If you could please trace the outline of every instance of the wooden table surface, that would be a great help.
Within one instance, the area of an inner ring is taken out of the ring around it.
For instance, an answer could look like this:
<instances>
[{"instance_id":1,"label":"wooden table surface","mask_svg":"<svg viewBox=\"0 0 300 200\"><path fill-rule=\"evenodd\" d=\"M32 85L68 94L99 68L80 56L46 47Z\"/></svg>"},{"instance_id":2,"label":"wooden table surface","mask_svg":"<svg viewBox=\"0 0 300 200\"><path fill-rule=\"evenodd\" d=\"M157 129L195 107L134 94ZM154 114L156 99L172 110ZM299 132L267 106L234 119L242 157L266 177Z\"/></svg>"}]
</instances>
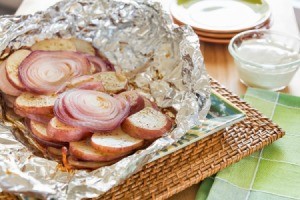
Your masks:
<instances>
[{"instance_id":1,"label":"wooden table surface","mask_svg":"<svg viewBox=\"0 0 300 200\"><path fill-rule=\"evenodd\" d=\"M239 76L234 62L227 49L227 45L214 44L210 43L205 43L201 42L201 50L204 57L205 62L208 73L222 84L235 93L239 95L244 94L247 88L239 82ZM268 0L269 3L272 9L272 13L274 21L274 23L271 29L292 34L298 35L299 32L294 13L290 0ZM16 14L30 14L36 11L45 9L59 0L24 0ZM170 200L191 200L195 199L195 198L199 185L197 184L177 194L170 198ZM299 69L292 81L288 87L281 92L283 92L295 95L300 96L300 71Z\"/></svg>"}]
</instances>

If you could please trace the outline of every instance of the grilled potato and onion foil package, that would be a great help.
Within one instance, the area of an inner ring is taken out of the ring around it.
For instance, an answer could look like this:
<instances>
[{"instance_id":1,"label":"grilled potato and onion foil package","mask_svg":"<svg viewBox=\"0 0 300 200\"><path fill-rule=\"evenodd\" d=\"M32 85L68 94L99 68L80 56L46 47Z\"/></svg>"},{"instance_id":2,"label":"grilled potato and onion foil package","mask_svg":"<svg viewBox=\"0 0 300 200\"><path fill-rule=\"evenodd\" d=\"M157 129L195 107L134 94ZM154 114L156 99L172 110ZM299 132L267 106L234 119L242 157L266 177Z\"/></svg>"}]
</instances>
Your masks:
<instances>
[{"instance_id":1,"label":"grilled potato and onion foil package","mask_svg":"<svg viewBox=\"0 0 300 200\"><path fill-rule=\"evenodd\" d=\"M176 111L175 124L171 131L165 134L148 147L129 156L110 166L100 168L93 171L79 170L68 171L63 169L60 164L35 153L36 149L30 142L27 129L17 118L9 119L2 101L2 114L0 132L0 190L18 194L33 195L48 199L52 198L63 199L79 199L96 197L103 194L111 188L119 184L131 175L139 170L153 158L156 152L180 139L188 130L199 123L206 115L210 106L210 91L209 78L206 72L199 46L198 38L190 27L179 27L173 24L169 15L163 9L159 2L139 0L67 0L54 5L44 12L38 12L33 15L21 16L2 16L0 20L0 47L1 59L5 58L12 52L23 47L29 47L37 41L52 38L71 38L75 37L90 42L112 63L123 70L130 79L130 83L148 97L155 101L160 108L171 108Z\"/></svg>"}]
</instances>

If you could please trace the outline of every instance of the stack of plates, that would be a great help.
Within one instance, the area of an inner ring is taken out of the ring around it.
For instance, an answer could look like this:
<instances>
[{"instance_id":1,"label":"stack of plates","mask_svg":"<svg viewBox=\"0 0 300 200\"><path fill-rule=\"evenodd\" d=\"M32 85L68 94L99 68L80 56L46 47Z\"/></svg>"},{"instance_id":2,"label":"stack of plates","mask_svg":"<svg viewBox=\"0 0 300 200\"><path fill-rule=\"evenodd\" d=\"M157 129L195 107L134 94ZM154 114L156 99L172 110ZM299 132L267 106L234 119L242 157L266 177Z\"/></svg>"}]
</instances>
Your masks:
<instances>
[{"instance_id":1,"label":"stack of plates","mask_svg":"<svg viewBox=\"0 0 300 200\"><path fill-rule=\"evenodd\" d=\"M183 25L190 25L199 36L201 41L216 43L228 43L233 36L243 31L253 29L269 29L272 23L271 16L271 10L269 4L263 0L171 0L170 11L176 24Z\"/></svg>"}]
</instances>

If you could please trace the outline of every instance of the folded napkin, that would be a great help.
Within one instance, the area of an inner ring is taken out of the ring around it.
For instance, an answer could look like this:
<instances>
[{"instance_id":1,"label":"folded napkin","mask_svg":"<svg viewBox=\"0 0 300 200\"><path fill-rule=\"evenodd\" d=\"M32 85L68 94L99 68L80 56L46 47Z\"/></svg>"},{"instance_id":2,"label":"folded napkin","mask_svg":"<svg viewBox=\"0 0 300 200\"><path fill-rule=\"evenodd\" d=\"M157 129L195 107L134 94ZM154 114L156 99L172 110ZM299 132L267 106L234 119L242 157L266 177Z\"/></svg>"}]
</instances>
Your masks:
<instances>
[{"instance_id":1,"label":"folded napkin","mask_svg":"<svg viewBox=\"0 0 300 200\"><path fill-rule=\"evenodd\" d=\"M291 200L300 199L300 97L292 96L275 92L249 88L244 98L252 106L260 111L266 116L270 118L286 131L286 135L281 139L266 147L264 149L249 156L221 171L216 176L205 179L201 184L196 197L197 200L277 200Z\"/></svg>"}]
</instances>

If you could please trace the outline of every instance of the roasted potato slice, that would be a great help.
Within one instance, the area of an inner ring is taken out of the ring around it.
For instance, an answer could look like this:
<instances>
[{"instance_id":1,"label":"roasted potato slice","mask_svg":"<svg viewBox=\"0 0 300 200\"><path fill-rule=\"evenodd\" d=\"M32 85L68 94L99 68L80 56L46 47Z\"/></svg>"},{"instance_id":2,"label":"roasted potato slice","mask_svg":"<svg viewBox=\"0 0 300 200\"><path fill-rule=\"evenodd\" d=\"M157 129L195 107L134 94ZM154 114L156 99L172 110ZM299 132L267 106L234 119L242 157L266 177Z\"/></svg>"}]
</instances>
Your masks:
<instances>
[{"instance_id":1,"label":"roasted potato slice","mask_svg":"<svg viewBox=\"0 0 300 200\"><path fill-rule=\"evenodd\" d=\"M81 160L88 161L97 161L95 162L101 161L99 162L106 161L111 161L122 157L128 154L128 152L124 153L115 153L113 154L105 153L102 151L97 150L91 146L90 141L88 140L82 140L84 141L74 142L70 142L69 149L70 155L71 155Z\"/></svg>"},{"instance_id":2,"label":"roasted potato slice","mask_svg":"<svg viewBox=\"0 0 300 200\"><path fill-rule=\"evenodd\" d=\"M51 142L55 141L54 139L47 134L47 125L33 120L30 120L29 125L30 123L30 128L32 132L32 134L33 134L38 138L42 140L48 141Z\"/></svg>"},{"instance_id":3,"label":"roasted potato slice","mask_svg":"<svg viewBox=\"0 0 300 200\"><path fill-rule=\"evenodd\" d=\"M107 71L105 72L101 72L94 75L95 80L97 80L101 81L103 85L106 92L111 93L118 93L123 91L127 89L128 80L127 79L124 75L118 72Z\"/></svg>"},{"instance_id":4,"label":"roasted potato slice","mask_svg":"<svg viewBox=\"0 0 300 200\"><path fill-rule=\"evenodd\" d=\"M96 81L93 75L86 75L78 77L72 79L67 85L66 89L70 89L74 88L90 90L100 91L104 92L105 90L103 85L101 81L97 80Z\"/></svg>"},{"instance_id":5,"label":"roasted potato slice","mask_svg":"<svg viewBox=\"0 0 300 200\"><path fill-rule=\"evenodd\" d=\"M77 51L76 46L74 42L68 39L45 39L47 40L43 40L36 43L31 47L31 50L35 51L36 50L53 51Z\"/></svg>"},{"instance_id":6,"label":"roasted potato slice","mask_svg":"<svg viewBox=\"0 0 300 200\"><path fill-rule=\"evenodd\" d=\"M42 115L48 115L53 113L53 109L56 98L57 100L57 95L37 95L30 93L22 93L15 101L14 107L19 111L26 114L26 113Z\"/></svg>"},{"instance_id":7,"label":"roasted potato slice","mask_svg":"<svg viewBox=\"0 0 300 200\"><path fill-rule=\"evenodd\" d=\"M172 126L172 122L171 121L167 116L151 107L147 107L142 110L132 115L125 119L121 126L125 133L129 134L131 136L136 138L145 139L149 140L161 137L163 134L170 130Z\"/></svg>"},{"instance_id":8,"label":"roasted potato slice","mask_svg":"<svg viewBox=\"0 0 300 200\"><path fill-rule=\"evenodd\" d=\"M19 67L22 62L31 52L32 51L26 50L19 50L17 51L16 51L9 56L6 61L6 69L7 77L10 83L15 87L20 90L22 90L24 91L25 89L22 83L19 78L19 70L18 72Z\"/></svg>"},{"instance_id":9,"label":"roasted potato slice","mask_svg":"<svg viewBox=\"0 0 300 200\"><path fill-rule=\"evenodd\" d=\"M134 91L126 91L119 94L123 97L129 102L130 106L130 115L131 115L141 110L145 107L145 104L144 97L143 97L136 92Z\"/></svg>"},{"instance_id":10,"label":"roasted potato slice","mask_svg":"<svg viewBox=\"0 0 300 200\"><path fill-rule=\"evenodd\" d=\"M110 132L100 132L94 133L92 137L91 138L91 145L96 149L100 150L101 152L112 153L122 153L131 152L131 151L140 147L143 146L143 140L141 139L134 138L125 133L119 126L118 128Z\"/></svg>"},{"instance_id":11,"label":"roasted potato slice","mask_svg":"<svg viewBox=\"0 0 300 200\"><path fill-rule=\"evenodd\" d=\"M55 117L50 120L50 121L47 128L47 133L49 137L54 138L55 138L55 140L62 142L68 142L79 141L91 135L91 133L85 129L77 127L70 126L61 122Z\"/></svg>"},{"instance_id":12,"label":"roasted potato slice","mask_svg":"<svg viewBox=\"0 0 300 200\"><path fill-rule=\"evenodd\" d=\"M6 61L5 61L0 64L0 90L7 95L14 97L19 96L22 92L22 91L13 86L10 82L7 77L6 68Z\"/></svg>"},{"instance_id":13,"label":"roasted potato slice","mask_svg":"<svg viewBox=\"0 0 300 200\"><path fill-rule=\"evenodd\" d=\"M97 162L85 161L81 161L72 156L69 156L68 159L68 164L76 168L77 169L91 169L91 170L100 168L101 167L108 166L113 164L117 162L118 160L118 159L116 160L104 162Z\"/></svg>"},{"instance_id":14,"label":"roasted potato slice","mask_svg":"<svg viewBox=\"0 0 300 200\"><path fill-rule=\"evenodd\" d=\"M94 48L91 43L88 42L80 39L79 39L74 38L70 39L75 45L77 52L83 53L87 54L92 55L94 56L95 54L96 53Z\"/></svg>"}]
</instances>

